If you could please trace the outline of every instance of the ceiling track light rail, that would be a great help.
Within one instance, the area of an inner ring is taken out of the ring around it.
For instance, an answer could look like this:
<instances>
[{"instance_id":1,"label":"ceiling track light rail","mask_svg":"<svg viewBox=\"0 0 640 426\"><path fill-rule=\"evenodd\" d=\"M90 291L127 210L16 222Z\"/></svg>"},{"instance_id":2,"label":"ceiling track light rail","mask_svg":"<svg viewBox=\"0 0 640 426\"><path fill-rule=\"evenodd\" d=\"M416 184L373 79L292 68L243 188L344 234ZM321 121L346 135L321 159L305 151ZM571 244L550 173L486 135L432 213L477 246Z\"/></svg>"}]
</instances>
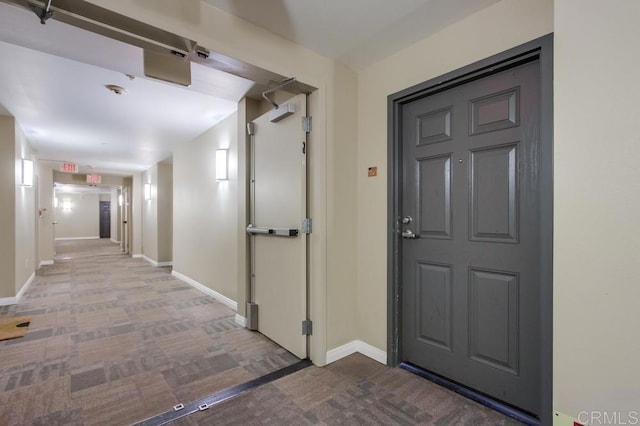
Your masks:
<instances>
[{"instance_id":1,"label":"ceiling track light rail","mask_svg":"<svg viewBox=\"0 0 640 426\"><path fill-rule=\"evenodd\" d=\"M0 2L11 4L35 12L42 24L51 18L63 23L141 48L145 50L192 62L253 81L255 85L244 95L254 99L261 99L261 94L266 91L268 96L272 83L282 81L288 84L288 91L294 94L313 92L316 88L306 84L243 61L217 52L210 51L193 40L148 24L99 6L85 0L9 0L0 0Z\"/></svg>"}]
</instances>

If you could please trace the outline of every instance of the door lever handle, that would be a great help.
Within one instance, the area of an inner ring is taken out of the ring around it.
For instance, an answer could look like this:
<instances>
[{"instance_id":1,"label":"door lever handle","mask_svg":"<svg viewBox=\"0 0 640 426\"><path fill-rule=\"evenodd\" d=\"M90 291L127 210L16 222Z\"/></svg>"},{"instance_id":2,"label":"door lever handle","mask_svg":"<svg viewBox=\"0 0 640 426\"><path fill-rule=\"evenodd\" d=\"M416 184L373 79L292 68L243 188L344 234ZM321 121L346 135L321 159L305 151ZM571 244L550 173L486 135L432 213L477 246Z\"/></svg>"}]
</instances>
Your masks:
<instances>
[{"instance_id":1,"label":"door lever handle","mask_svg":"<svg viewBox=\"0 0 640 426\"><path fill-rule=\"evenodd\" d=\"M407 230L401 233L402 238L409 239L415 239L419 238L419 235L415 234L410 230Z\"/></svg>"}]
</instances>

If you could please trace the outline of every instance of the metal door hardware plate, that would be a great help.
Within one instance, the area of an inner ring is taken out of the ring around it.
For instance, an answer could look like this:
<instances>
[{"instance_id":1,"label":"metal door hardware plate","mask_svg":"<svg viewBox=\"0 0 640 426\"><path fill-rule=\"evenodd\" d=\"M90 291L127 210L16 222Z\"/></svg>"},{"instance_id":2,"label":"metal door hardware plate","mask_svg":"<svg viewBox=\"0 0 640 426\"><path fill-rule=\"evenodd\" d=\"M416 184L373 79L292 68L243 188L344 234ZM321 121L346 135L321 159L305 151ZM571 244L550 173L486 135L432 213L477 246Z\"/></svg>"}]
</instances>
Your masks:
<instances>
[{"instance_id":1,"label":"metal door hardware plate","mask_svg":"<svg viewBox=\"0 0 640 426\"><path fill-rule=\"evenodd\" d=\"M247 234L257 234L278 236L291 237L297 237L299 233L299 229L285 228L276 228L260 227L256 227L250 224L246 229Z\"/></svg>"},{"instance_id":2,"label":"metal door hardware plate","mask_svg":"<svg viewBox=\"0 0 640 426\"><path fill-rule=\"evenodd\" d=\"M312 335L312 321L310 320L306 320L302 321L302 335L306 335L307 336Z\"/></svg>"},{"instance_id":3,"label":"metal door hardware plate","mask_svg":"<svg viewBox=\"0 0 640 426\"><path fill-rule=\"evenodd\" d=\"M303 220L302 225L302 232L305 234L311 234L312 232L312 219L308 218L307 218Z\"/></svg>"}]
</instances>

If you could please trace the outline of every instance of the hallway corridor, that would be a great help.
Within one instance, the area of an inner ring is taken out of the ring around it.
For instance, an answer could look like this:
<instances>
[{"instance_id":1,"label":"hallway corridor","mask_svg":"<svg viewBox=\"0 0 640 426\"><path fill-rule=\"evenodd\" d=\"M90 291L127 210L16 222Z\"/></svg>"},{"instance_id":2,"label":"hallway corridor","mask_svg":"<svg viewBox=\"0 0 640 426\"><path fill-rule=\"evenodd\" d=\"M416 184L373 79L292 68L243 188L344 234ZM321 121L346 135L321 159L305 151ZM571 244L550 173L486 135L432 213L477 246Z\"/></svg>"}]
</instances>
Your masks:
<instances>
[{"instance_id":1,"label":"hallway corridor","mask_svg":"<svg viewBox=\"0 0 640 426\"><path fill-rule=\"evenodd\" d=\"M230 309L171 276L169 268L159 268L120 253L119 246L106 240L58 241L55 265L42 267L19 305L0 307L0 317L31 316L31 327L24 338L0 342L0 425L129 425L170 410L177 403L188 404L211 394L246 382L297 362L297 358L261 335L238 326ZM387 367L357 353L323 368L309 367L206 410L175 421L179 425L241 424L308 425L357 424L510 425L518 422L400 369Z\"/></svg>"}]
</instances>

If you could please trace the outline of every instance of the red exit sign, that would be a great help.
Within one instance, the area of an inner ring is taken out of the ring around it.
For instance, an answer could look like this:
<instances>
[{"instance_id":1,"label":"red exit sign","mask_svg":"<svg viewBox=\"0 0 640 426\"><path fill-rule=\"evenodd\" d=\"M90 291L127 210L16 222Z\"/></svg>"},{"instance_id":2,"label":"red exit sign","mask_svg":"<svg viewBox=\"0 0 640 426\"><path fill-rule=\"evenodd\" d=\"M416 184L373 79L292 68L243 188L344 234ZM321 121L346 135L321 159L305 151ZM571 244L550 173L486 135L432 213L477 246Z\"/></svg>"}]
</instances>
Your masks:
<instances>
[{"instance_id":1,"label":"red exit sign","mask_svg":"<svg viewBox=\"0 0 640 426\"><path fill-rule=\"evenodd\" d=\"M60 166L60 170L61 172L72 173L76 173L78 172L78 168L77 163L67 162L62 162Z\"/></svg>"},{"instance_id":2,"label":"red exit sign","mask_svg":"<svg viewBox=\"0 0 640 426\"><path fill-rule=\"evenodd\" d=\"M101 176L96 174L88 174L87 173L86 178L87 183L92 184L100 184L101 182Z\"/></svg>"}]
</instances>

